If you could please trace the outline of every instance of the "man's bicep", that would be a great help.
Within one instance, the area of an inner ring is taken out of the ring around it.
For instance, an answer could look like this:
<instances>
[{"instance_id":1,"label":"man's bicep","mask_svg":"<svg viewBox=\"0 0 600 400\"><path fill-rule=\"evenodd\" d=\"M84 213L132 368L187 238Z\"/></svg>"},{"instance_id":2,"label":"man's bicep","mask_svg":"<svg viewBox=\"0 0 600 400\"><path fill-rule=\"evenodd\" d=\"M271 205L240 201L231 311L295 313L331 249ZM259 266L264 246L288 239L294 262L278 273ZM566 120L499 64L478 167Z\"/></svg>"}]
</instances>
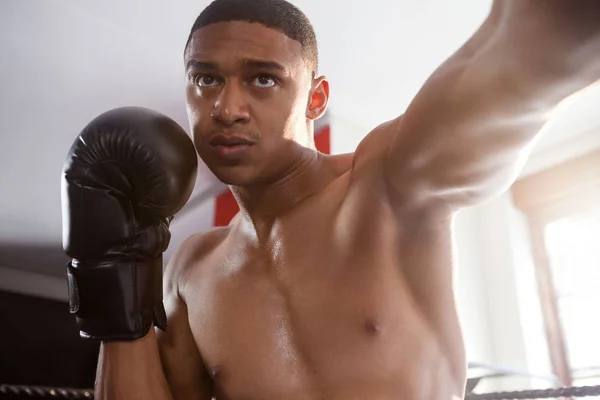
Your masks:
<instances>
[{"instance_id":1,"label":"man's bicep","mask_svg":"<svg viewBox=\"0 0 600 400\"><path fill-rule=\"evenodd\" d=\"M533 127L527 118L517 119L526 112L527 100L517 94L507 79L516 79L517 75L511 75L512 68L499 67L506 60L495 59L500 56L487 52L498 33L498 16L502 10L496 2L490 15L475 34L457 51L433 72L417 94L402 117L390 124L385 136L387 141L384 151L386 177L396 192L417 197L419 201L437 201L458 204L473 202L500 187L509 180L510 170L523 143L522 137L517 134L510 136L510 131L525 131Z\"/></svg>"},{"instance_id":2,"label":"man's bicep","mask_svg":"<svg viewBox=\"0 0 600 400\"><path fill-rule=\"evenodd\" d=\"M165 333L157 329L157 335L162 365L166 377L175 399L193 399L208 400L212 398L212 384L203 362L200 352L195 341L189 323L187 306L176 290L167 289L165 295L165 305L168 321L168 328Z\"/></svg>"},{"instance_id":3,"label":"man's bicep","mask_svg":"<svg viewBox=\"0 0 600 400\"><path fill-rule=\"evenodd\" d=\"M593 27L587 14L596 15L600 10L597 2L547 2L523 2L495 2L491 15L471 39L432 74L407 109L387 148L386 173L392 185L404 191L413 187L425 188L424 192L416 191L427 199L458 207L470 205L489 199L510 186L552 113L566 98L594 83L600 76L598 51L600 47L600 29L597 24ZM561 31L553 28L553 23L559 23L566 28ZM569 8L570 13L562 13L564 7Z\"/></svg>"},{"instance_id":4,"label":"man's bicep","mask_svg":"<svg viewBox=\"0 0 600 400\"><path fill-rule=\"evenodd\" d=\"M482 99L477 88L469 87L452 89L443 87L453 78L441 76L437 82L434 78L424 87L404 116L395 122L387 136L389 141L385 151L385 177L393 189L392 193L404 196L410 195L416 201L440 202L451 207L471 205L496 195L510 186L543 125L543 116L526 113L527 104L521 103L521 109L513 109L509 102L493 104L493 100ZM518 99L514 99L514 106L518 107ZM450 75L453 71L441 71Z\"/></svg>"}]
</instances>

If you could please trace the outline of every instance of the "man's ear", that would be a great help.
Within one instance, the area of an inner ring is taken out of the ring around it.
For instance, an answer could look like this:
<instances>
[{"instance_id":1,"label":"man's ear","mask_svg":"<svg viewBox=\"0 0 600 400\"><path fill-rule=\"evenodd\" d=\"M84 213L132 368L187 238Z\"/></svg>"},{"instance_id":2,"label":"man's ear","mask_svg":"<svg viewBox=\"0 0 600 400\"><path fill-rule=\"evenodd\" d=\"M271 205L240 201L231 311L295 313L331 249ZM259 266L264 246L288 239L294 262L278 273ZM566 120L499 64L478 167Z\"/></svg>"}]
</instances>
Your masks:
<instances>
[{"instance_id":1,"label":"man's ear","mask_svg":"<svg viewBox=\"0 0 600 400\"><path fill-rule=\"evenodd\" d=\"M326 77L323 76L313 79L306 114L307 118L311 120L316 120L323 116L327 108L329 97L329 83Z\"/></svg>"}]
</instances>

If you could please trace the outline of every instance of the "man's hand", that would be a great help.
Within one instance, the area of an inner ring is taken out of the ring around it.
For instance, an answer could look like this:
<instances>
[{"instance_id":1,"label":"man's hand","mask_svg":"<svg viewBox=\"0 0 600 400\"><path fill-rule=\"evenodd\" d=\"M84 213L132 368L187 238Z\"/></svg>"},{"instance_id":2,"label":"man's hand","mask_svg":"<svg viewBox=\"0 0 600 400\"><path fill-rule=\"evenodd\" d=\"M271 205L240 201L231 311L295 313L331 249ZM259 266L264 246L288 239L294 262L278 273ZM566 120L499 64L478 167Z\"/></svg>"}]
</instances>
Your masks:
<instances>
[{"instance_id":1,"label":"man's hand","mask_svg":"<svg viewBox=\"0 0 600 400\"><path fill-rule=\"evenodd\" d=\"M74 259L67 267L71 312L75 315L81 336L102 340L96 380L96 399L124 400L173 400L161 363L157 341L151 326L166 330L167 322L162 300L162 255L170 242L169 221L187 201L193 189L197 166L197 157L193 143L181 127L165 116L147 109L128 107L109 111L92 121L76 139L68 154L63 171L63 241L65 252Z\"/></svg>"},{"instance_id":2,"label":"man's hand","mask_svg":"<svg viewBox=\"0 0 600 400\"><path fill-rule=\"evenodd\" d=\"M62 175L63 243L65 251L73 260L67 267L71 312L75 315L82 337L104 340L130 341L144 337L153 324L166 330L166 322L162 299L162 255L170 241L169 222L171 217L183 207L193 190L197 167L197 158L194 146L187 134L179 125L165 116L150 110L136 107L127 107L109 111L98 117L88 125L76 139L67 156Z\"/></svg>"}]
</instances>

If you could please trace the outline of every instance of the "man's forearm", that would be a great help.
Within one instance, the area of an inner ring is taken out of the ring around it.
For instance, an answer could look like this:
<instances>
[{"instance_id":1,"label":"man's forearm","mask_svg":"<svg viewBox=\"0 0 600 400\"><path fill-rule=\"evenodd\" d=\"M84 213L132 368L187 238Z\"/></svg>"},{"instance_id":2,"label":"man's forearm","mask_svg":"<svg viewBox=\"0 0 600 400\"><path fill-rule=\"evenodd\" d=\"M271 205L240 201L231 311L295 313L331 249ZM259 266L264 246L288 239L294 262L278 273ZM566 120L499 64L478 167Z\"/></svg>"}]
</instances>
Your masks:
<instances>
[{"instance_id":1,"label":"man's forearm","mask_svg":"<svg viewBox=\"0 0 600 400\"><path fill-rule=\"evenodd\" d=\"M527 63L533 63L532 68L538 69L540 72L577 74L583 79L588 78L588 82L598 79L600 56L600 2L593 0L564 1L560 0L538 0L526 1L512 0L504 3L499 20L500 31L497 43L500 47L509 46L515 50L512 54Z\"/></svg>"},{"instance_id":2,"label":"man's forearm","mask_svg":"<svg viewBox=\"0 0 600 400\"><path fill-rule=\"evenodd\" d=\"M143 339L129 342L104 342L101 347L96 379L95 398L99 400L174 400L166 380L161 364L156 337L153 328Z\"/></svg>"}]
</instances>

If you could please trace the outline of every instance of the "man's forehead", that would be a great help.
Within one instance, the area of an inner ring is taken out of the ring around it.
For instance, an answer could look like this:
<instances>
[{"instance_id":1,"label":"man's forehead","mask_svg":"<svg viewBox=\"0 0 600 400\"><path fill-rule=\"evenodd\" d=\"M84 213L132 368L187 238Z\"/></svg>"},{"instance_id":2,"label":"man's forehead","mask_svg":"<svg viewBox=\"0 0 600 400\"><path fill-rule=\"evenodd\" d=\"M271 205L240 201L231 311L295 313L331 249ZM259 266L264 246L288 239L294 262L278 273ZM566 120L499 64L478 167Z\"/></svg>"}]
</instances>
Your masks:
<instances>
[{"instance_id":1,"label":"man's forehead","mask_svg":"<svg viewBox=\"0 0 600 400\"><path fill-rule=\"evenodd\" d=\"M248 58L271 59L283 63L293 63L302 58L302 47L299 42L290 38L283 33L275 29L269 28L261 24L236 21L221 22L208 25L197 30L193 34L186 53L186 59L193 59L224 56L238 58Z\"/></svg>"}]
</instances>

